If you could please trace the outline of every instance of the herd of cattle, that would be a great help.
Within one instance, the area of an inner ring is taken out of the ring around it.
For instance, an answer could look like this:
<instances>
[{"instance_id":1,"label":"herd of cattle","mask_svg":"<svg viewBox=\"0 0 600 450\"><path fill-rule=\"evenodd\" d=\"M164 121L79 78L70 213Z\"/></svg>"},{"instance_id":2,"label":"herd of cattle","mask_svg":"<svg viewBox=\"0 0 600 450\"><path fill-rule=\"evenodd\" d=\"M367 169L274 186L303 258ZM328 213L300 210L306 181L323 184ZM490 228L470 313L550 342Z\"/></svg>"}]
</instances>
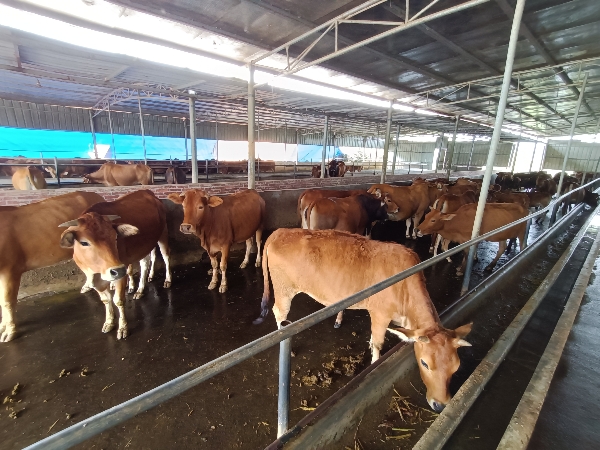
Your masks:
<instances>
[{"instance_id":1,"label":"herd of cattle","mask_svg":"<svg viewBox=\"0 0 600 450\"><path fill-rule=\"evenodd\" d=\"M452 184L446 179L415 179L411 186L373 185L367 190L307 190L299 198L297 207L302 229L278 229L267 239L261 252L262 236L267 212L263 198L252 189L224 197L212 196L200 189L190 189L168 197L172 202L182 205L184 217L179 229L182 233L196 235L210 258L212 278L207 288L227 292L227 266L230 249L234 243L246 243L246 252L241 268L246 268L255 240L258 252L255 266L263 269L264 287L259 324L267 316L271 302L270 284L274 293L273 311L279 328L286 319L292 299L297 293L304 292L322 304L329 305L418 263L420 259L413 251L399 244L371 240L368 235L374 223L383 220L406 221L406 237L415 239L423 235L432 235L432 252L441 241L445 249L451 241L461 243L469 240L482 181L462 178ZM8 342L17 335L14 314L21 275L26 271L54 264L72 257L87 279L81 291L96 290L105 306L106 316L101 332L107 333L116 327L113 304L119 309L117 339L126 338L128 330L124 308L125 292L135 293L134 300L143 296L145 283L153 278L157 244L165 262L166 272L164 287L169 289L172 279L165 205L150 191L141 189L110 202L93 192L74 192L20 207L0 207L0 254L0 304L2 311L0 342ZM351 308L368 310L371 318L371 349L373 362L379 358L386 330L415 343L415 352L430 406L439 412L450 399L448 388L450 378L459 366L458 347L471 345L463 339L471 330L471 324L452 330L443 327L428 294L423 274L416 274L357 304ZM501 188L513 179L501 174L489 192L481 232L487 232L526 216L530 208L548 205L555 181L544 173L535 174L535 185L541 189L517 192ZM152 174L141 167L107 164L93 175L105 183L119 183L127 176L114 169L122 167L134 172L137 180L152 181ZM499 242L499 252L486 269L493 268L510 239L519 239L521 249L526 246L524 223L490 237L490 241ZM587 191L567 201L597 204L598 196ZM140 286L135 291L132 265L140 262ZM337 276L321 279L322 267L335 272ZM569 179L565 184L565 191L572 190L578 181ZM336 319L336 328L341 324L341 312ZM464 272L464 262L458 273Z\"/></svg>"},{"instance_id":2,"label":"herd of cattle","mask_svg":"<svg viewBox=\"0 0 600 450\"><path fill-rule=\"evenodd\" d=\"M362 172L363 166L352 163L345 163L344 161L340 161L336 159L332 159L326 166L326 170L325 177L344 177L345 174L349 172ZM321 166L317 165L313 165L311 174L312 178L321 178Z\"/></svg>"}]
</instances>

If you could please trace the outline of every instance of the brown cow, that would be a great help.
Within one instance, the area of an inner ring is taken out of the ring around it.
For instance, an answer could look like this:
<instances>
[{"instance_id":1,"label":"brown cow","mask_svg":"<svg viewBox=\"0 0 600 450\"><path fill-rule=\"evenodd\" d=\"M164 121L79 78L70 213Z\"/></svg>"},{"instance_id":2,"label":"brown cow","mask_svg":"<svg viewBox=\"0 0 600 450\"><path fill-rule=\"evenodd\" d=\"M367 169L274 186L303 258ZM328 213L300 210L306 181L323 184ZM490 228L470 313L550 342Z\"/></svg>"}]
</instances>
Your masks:
<instances>
[{"instance_id":1,"label":"brown cow","mask_svg":"<svg viewBox=\"0 0 600 450\"><path fill-rule=\"evenodd\" d=\"M444 194L434 203L432 209L436 209L443 213L447 214L456 212L463 205L477 202L477 198L474 192L470 190L459 196L451 194ZM436 256L440 242L443 240L442 236L437 233L432 233L432 241L429 252L434 254ZM443 251L447 251L450 241L443 241ZM447 261L451 262L449 256Z\"/></svg>"},{"instance_id":2,"label":"brown cow","mask_svg":"<svg viewBox=\"0 0 600 450\"><path fill-rule=\"evenodd\" d=\"M385 194L388 194L387 202L392 201L398 206L395 210L388 207L388 219L396 221L406 220L406 238L411 237L410 230L411 221L414 226L412 233L412 239L417 239L417 226L429 206L429 187L427 183L417 183L410 186L393 186L385 184L376 184L370 187L368 192L385 201Z\"/></svg>"},{"instance_id":3,"label":"brown cow","mask_svg":"<svg viewBox=\"0 0 600 450\"><path fill-rule=\"evenodd\" d=\"M261 315L254 323L261 323L267 315L270 302L270 280L273 286L274 296L273 310L278 328L286 321L292 300L297 293L304 292L325 306L332 305L340 300L413 266L420 262L416 254L402 245L368 240L361 236L331 230L317 231L294 229L278 229L266 240L263 259L264 292L261 305ZM372 363L379 359L386 331L391 323L403 328L389 330L407 341L415 342L415 354L423 381L427 388L427 402L436 411L441 411L451 398L448 388L452 375L461 364L456 350L462 346L471 346L463 338L471 331L471 324L452 330L443 327L427 291L423 274L418 273L354 305L350 309L367 309L371 318L371 337ZM326 279L315 275L323 271L323 267L337 276ZM343 248L345 252L339 253L338 248Z\"/></svg>"},{"instance_id":4,"label":"brown cow","mask_svg":"<svg viewBox=\"0 0 600 450\"><path fill-rule=\"evenodd\" d=\"M15 190L35 190L46 189L47 185L42 171L34 167L26 166L28 167L21 167L15 171L12 177L12 183Z\"/></svg>"},{"instance_id":5,"label":"brown cow","mask_svg":"<svg viewBox=\"0 0 600 450\"><path fill-rule=\"evenodd\" d=\"M477 203L463 205L455 213L445 214L435 209L428 213L423 222L419 227L423 234L429 234L436 232L446 239L461 244L471 239L471 233L473 227ZM528 211L525 207L517 203L497 204L492 203L485 206L480 233L481 235L526 216ZM526 221L508 229L486 239L491 242L499 242L499 248L496 256L484 270L491 271L506 248L506 239L518 238L521 250L526 247L525 237ZM457 275L463 275L468 252L467 248L461 267L457 271Z\"/></svg>"},{"instance_id":6,"label":"brown cow","mask_svg":"<svg viewBox=\"0 0 600 450\"><path fill-rule=\"evenodd\" d=\"M212 270L212 280L207 289L213 289L217 286L219 267L217 255L221 251L220 270L222 277L219 293L227 292L227 280L226 276L227 264L230 248L232 244L246 241L246 252L244 260L240 267L245 268L249 261L249 257L252 247L252 237L256 236L257 250L256 268L261 266L261 246L265 217L265 200L254 190L246 190L225 197L209 196L204 190L192 189L178 194L171 194L167 197L174 202L183 205L184 215L183 222L180 227L181 232L185 234L196 234L200 240L200 244L207 252L211 260Z\"/></svg>"},{"instance_id":7,"label":"brown cow","mask_svg":"<svg viewBox=\"0 0 600 450\"><path fill-rule=\"evenodd\" d=\"M143 294L150 264L150 254L158 243L165 263L166 277L163 287L170 288L172 279L169 256L168 233L165 209L161 201L149 190L139 190L125 195L114 201L97 203L84 211L77 219L71 220L60 225L67 228L60 237L60 245L64 248L73 249L73 258L78 266L92 281L93 288L97 291L106 309L106 319L102 329L103 334L114 329L114 312L111 299L119 310L119 322L117 339L127 338L128 330L124 306L128 266L139 261L141 266L140 283L133 299L140 299ZM111 282L114 286L114 298L110 288Z\"/></svg>"},{"instance_id":8,"label":"brown cow","mask_svg":"<svg viewBox=\"0 0 600 450\"><path fill-rule=\"evenodd\" d=\"M530 200L529 207L532 208L538 209L547 207L550 203L552 196L549 192L534 192L536 191L527 193ZM536 219L536 223L540 223L544 221L545 215L541 215Z\"/></svg>"},{"instance_id":9,"label":"brown cow","mask_svg":"<svg viewBox=\"0 0 600 450\"><path fill-rule=\"evenodd\" d=\"M479 192L480 188L479 186L474 187L471 185L452 185L454 186L450 186L446 189L448 194L457 195L462 195L466 192L468 191L472 191L476 193L476 194Z\"/></svg>"},{"instance_id":10,"label":"brown cow","mask_svg":"<svg viewBox=\"0 0 600 450\"><path fill-rule=\"evenodd\" d=\"M598 201L599 195L584 188L579 190L572 193L562 201L563 208L562 210L564 214L570 210L573 205L583 202L590 206L594 207L598 206ZM569 183L566 189L566 193L575 190L581 186L577 183Z\"/></svg>"},{"instance_id":11,"label":"brown cow","mask_svg":"<svg viewBox=\"0 0 600 450\"><path fill-rule=\"evenodd\" d=\"M99 170L90 174L84 176L84 183L100 183L106 186L129 186L137 184L146 185L150 185L154 184L153 176L153 172L151 168L143 164L131 164L123 165L110 163L106 163L101 166Z\"/></svg>"},{"instance_id":12,"label":"brown cow","mask_svg":"<svg viewBox=\"0 0 600 450\"><path fill-rule=\"evenodd\" d=\"M527 193L520 193L508 191L504 191L502 192L493 192L488 195L488 202L493 203L518 203L522 205L526 208L530 208L530 199Z\"/></svg>"},{"instance_id":13,"label":"brown cow","mask_svg":"<svg viewBox=\"0 0 600 450\"><path fill-rule=\"evenodd\" d=\"M320 178L321 176L321 167L316 165L314 165L313 167L312 165L311 177L314 178Z\"/></svg>"},{"instance_id":14,"label":"brown cow","mask_svg":"<svg viewBox=\"0 0 600 450\"><path fill-rule=\"evenodd\" d=\"M165 180L167 184L186 184L187 180L185 171L179 167L170 166L170 167L166 169L165 176Z\"/></svg>"},{"instance_id":15,"label":"brown cow","mask_svg":"<svg viewBox=\"0 0 600 450\"><path fill-rule=\"evenodd\" d=\"M91 205L103 201L101 196L92 192L73 192L44 200L40 202L18 207L0 207L0 256L0 305L2 312L2 320L0 324L0 342L8 342L16 336L16 327L14 321L14 314L21 275L26 271L48 266L71 258L73 253L70 249L64 249L59 246L61 231L58 227L62 222L80 214Z\"/></svg>"},{"instance_id":16,"label":"brown cow","mask_svg":"<svg viewBox=\"0 0 600 450\"><path fill-rule=\"evenodd\" d=\"M301 222L301 228L307 229L306 220L306 211L310 204L321 198L345 198L354 195L367 194L367 190L338 190L316 189L308 189L301 194L298 200L297 212Z\"/></svg>"},{"instance_id":17,"label":"brown cow","mask_svg":"<svg viewBox=\"0 0 600 450\"><path fill-rule=\"evenodd\" d=\"M59 169L61 178L76 178L83 177L100 169L102 167L99 165L89 165L91 166L83 165L68 165L64 166L60 166Z\"/></svg>"}]
</instances>

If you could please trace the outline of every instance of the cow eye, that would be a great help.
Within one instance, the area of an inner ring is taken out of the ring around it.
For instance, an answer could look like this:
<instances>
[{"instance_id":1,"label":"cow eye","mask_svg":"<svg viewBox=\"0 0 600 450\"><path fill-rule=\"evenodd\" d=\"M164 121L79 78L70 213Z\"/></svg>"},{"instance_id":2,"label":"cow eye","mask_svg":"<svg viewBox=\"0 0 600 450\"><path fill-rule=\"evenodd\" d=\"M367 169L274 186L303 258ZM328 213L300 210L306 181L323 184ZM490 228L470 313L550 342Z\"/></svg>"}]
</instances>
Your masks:
<instances>
[{"instance_id":1,"label":"cow eye","mask_svg":"<svg viewBox=\"0 0 600 450\"><path fill-rule=\"evenodd\" d=\"M204 209L204 206L202 205L197 208L200 210Z\"/></svg>"},{"instance_id":2,"label":"cow eye","mask_svg":"<svg viewBox=\"0 0 600 450\"><path fill-rule=\"evenodd\" d=\"M91 245L86 241L80 241L80 243L81 245L86 247Z\"/></svg>"},{"instance_id":3,"label":"cow eye","mask_svg":"<svg viewBox=\"0 0 600 450\"><path fill-rule=\"evenodd\" d=\"M421 359L421 361L420 361L423 367L426 367L424 368L429 369L428 365Z\"/></svg>"},{"instance_id":4,"label":"cow eye","mask_svg":"<svg viewBox=\"0 0 600 450\"><path fill-rule=\"evenodd\" d=\"M432 218L431 223L435 223L436 221L437 220L433 219Z\"/></svg>"}]
</instances>

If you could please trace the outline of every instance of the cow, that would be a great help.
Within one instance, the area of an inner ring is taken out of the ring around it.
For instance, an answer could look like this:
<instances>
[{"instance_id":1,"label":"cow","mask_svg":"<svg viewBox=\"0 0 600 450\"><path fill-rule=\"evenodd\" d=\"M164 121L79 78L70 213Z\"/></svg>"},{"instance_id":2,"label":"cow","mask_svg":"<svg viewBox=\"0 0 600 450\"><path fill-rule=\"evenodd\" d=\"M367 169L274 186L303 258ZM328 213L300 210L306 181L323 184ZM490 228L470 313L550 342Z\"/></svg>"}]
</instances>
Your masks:
<instances>
[{"instance_id":1,"label":"cow","mask_svg":"<svg viewBox=\"0 0 600 450\"><path fill-rule=\"evenodd\" d=\"M30 159L19 156L15 159L2 158L0 161L5 164L0 166L0 175L11 177L20 169L27 166L34 167L38 170L43 172L47 172L52 178L56 178L56 172L55 167L51 165L37 164L38 160L34 159Z\"/></svg>"},{"instance_id":2,"label":"cow","mask_svg":"<svg viewBox=\"0 0 600 450\"><path fill-rule=\"evenodd\" d=\"M264 161L259 159L257 160L256 171L260 170L260 172L275 172L276 170L275 162L270 160L268 161Z\"/></svg>"},{"instance_id":3,"label":"cow","mask_svg":"<svg viewBox=\"0 0 600 450\"><path fill-rule=\"evenodd\" d=\"M100 169L102 167L99 165L68 165L59 167L60 177L63 178L77 178L84 177Z\"/></svg>"},{"instance_id":4,"label":"cow","mask_svg":"<svg viewBox=\"0 0 600 450\"><path fill-rule=\"evenodd\" d=\"M459 196L451 194L445 194L439 197L433 205L432 209L436 209L443 213L448 214L453 213L459 209L463 205L477 202L477 198L474 192L468 189L464 194ZM431 244L429 252L434 254L436 256L441 239L442 241L442 236L437 233L432 233ZM443 246L445 252L448 248L450 241L444 241ZM450 258L447 258L449 262L451 262Z\"/></svg>"},{"instance_id":5,"label":"cow","mask_svg":"<svg viewBox=\"0 0 600 450\"><path fill-rule=\"evenodd\" d=\"M471 185L452 185L454 186L450 186L446 189L448 194L457 195L462 195L466 192L468 191L472 191L476 193L478 193L480 189L479 185L475 187Z\"/></svg>"},{"instance_id":6,"label":"cow","mask_svg":"<svg viewBox=\"0 0 600 450\"><path fill-rule=\"evenodd\" d=\"M532 208L538 209L547 207L550 203L552 196L549 192L538 192L535 191L531 192L526 193L530 198L529 207ZM541 223L544 219L545 215L541 215L536 219L536 223Z\"/></svg>"},{"instance_id":7,"label":"cow","mask_svg":"<svg viewBox=\"0 0 600 450\"><path fill-rule=\"evenodd\" d=\"M552 196L557 193L557 182L548 175L544 177L540 176L539 175L536 181L536 187L539 192L544 192L548 193Z\"/></svg>"},{"instance_id":8,"label":"cow","mask_svg":"<svg viewBox=\"0 0 600 450\"><path fill-rule=\"evenodd\" d=\"M530 197L525 193L520 193L508 191L503 191L501 192L493 192L488 195L488 202L493 203L518 203L522 205L526 208L530 208Z\"/></svg>"},{"instance_id":9,"label":"cow","mask_svg":"<svg viewBox=\"0 0 600 450\"><path fill-rule=\"evenodd\" d=\"M562 200L563 210L562 208L563 214L567 213L572 207L574 205L582 202L590 206L594 207L598 206L598 202L599 194L590 191L584 188L577 191L571 193L569 196ZM565 193L572 191L580 187L579 183L569 183L566 188Z\"/></svg>"},{"instance_id":10,"label":"cow","mask_svg":"<svg viewBox=\"0 0 600 450\"><path fill-rule=\"evenodd\" d=\"M15 190L35 190L46 189L47 185L42 171L34 167L27 166L18 168L14 173L12 177L12 183Z\"/></svg>"},{"instance_id":11,"label":"cow","mask_svg":"<svg viewBox=\"0 0 600 450\"><path fill-rule=\"evenodd\" d=\"M328 163L328 172L327 172L329 177L337 177L338 175L338 161L334 159Z\"/></svg>"},{"instance_id":12,"label":"cow","mask_svg":"<svg viewBox=\"0 0 600 450\"><path fill-rule=\"evenodd\" d=\"M424 234L431 234L435 231L444 238L461 244L471 239L471 234L474 222L477 204L473 203L462 206L455 213L445 214L435 209L429 212L418 229ZM480 232L481 235L522 218L527 215L528 209L517 203L497 204L492 203L485 206ZM518 238L521 250L526 247L525 234L526 222L523 222L504 231L497 233L486 240L493 242L499 242L499 248L496 256L484 270L491 271L506 248L506 239ZM461 267L457 271L457 275L464 274L468 252L467 248Z\"/></svg>"},{"instance_id":13,"label":"cow","mask_svg":"<svg viewBox=\"0 0 600 450\"><path fill-rule=\"evenodd\" d=\"M346 165L347 170L345 171L353 173L356 172L361 172L363 168L361 165L356 165L353 163L350 165Z\"/></svg>"},{"instance_id":14,"label":"cow","mask_svg":"<svg viewBox=\"0 0 600 450\"><path fill-rule=\"evenodd\" d=\"M103 201L101 196L92 192L75 192L53 197L39 202L17 207L0 207L0 214L0 276L0 305L3 319L0 323L0 342L8 342L16 336L17 329L14 320L14 313L21 276L26 271L52 265L71 258L73 253L71 249L64 249L59 246L61 232L58 225L74 216L77 216L93 204Z\"/></svg>"},{"instance_id":15,"label":"cow","mask_svg":"<svg viewBox=\"0 0 600 450\"><path fill-rule=\"evenodd\" d=\"M311 173L311 177L314 178L320 178L321 176L321 167L317 165L313 165L312 168Z\"/></svg>"},{"instance_id":16,"label":"cow","mask_svg":"<svg viewBox=\"0 0 600 450\"><path fill-rule=\"evenodd\" d=\"M307 228L306 221L306 209L316 200L320 198L345 198L354 195L367 194L367 190L337 190L315 189L310 189L303 192L298 199L297 211L301 222L301 227L305 229Z\"/></svg>"},{"instance_id":17,"label":"cow","mask_svg":"<svg viewBox=\"0 0 600 450\"><path fill-rule=\"evenodd\" d=\"M141 269L139 286L133 298L138 299L143 296L150 263L150 254L158 243L165 264L166 274L164 288L170 288L172 280L166 218L166 211L161 201L150 190L139 190L123 196L114 201L97 203L88 208L76 218L58 225L66 228L60 237L60 247L73 250L73 258L77 265L86 275L104 303L106 311L106 319L101 331L106 334L114 328L114 312L111 300L119 310L119 321L116 339L125 339L128 334L128 327L124 309L125 292L129 265L139 261ZM111 283L114 288L114 297L111 291Z\"/></svg>"},{"instance_id":18,"label":"cow","mask_svg":"<svg viewBox=\"0 0 600 450\"><path fill-rule=\"evenodd\" d=\"M388 208L388 219L396 221L406 220L406 238L411 237L410 230L411 223L414 225L412 233L412 239L417 239L417 226L429 206L429 187L427 183L417 183L410 186L394 186L383 184L375 184L369 188L368 193L372 194L386 202L394 202L398 208L394 209ZM388 194L387 201L384 194Z\"/></svg>"},{"instance_id":19,"label":"cow","mask_svg":"<svg viewBox=\"0 0 600 450\"><path fill-rule=\"evenodd\" d=\"M416 254L402 245L369 240L364 237L334 230L315 231L296 229L278 229L266 240L262 264L264 283L260 317L253 323L261 323L267 315L270 303L270 280L273 286L274 298L273 311L278 329L286 321L292 300L297 293L304 292L323 305L328 306L413 266L420 262ZM426 399L433 410L440 412L451 398L448 387L452 376L461 364L456 350L462 346L471 346L464 339L471 329L472 323L453 330L443 327L427 291L423 274L419 272L358 303L349 308L367 310L371 318L371 339L372 363L379 359L386 331L390 331L406 341L415 342L415 354L422 379L427 389ZM324 268L337 275L331 279L317 276ZM390 323L403 328L389 329ZM343 248L345 252L339 253L338 248Z\"/></svg>"},{"instance_id":20,"label":"cow","mask_svg":"<svg viewBox=\"0 0 600 450\"><path fill-rule=\"evenodd\" d=\"M108 163L102 165L98 171L88 174L84 176L84 183L99 183L108 186L129 186L137 184L146 185L150 185L154 184L153 174L153 170L145 164L129 164L125 165Z\"/></svg>"},{"instance_id":21,"label":"cow","mask_svg":"<svg viewBox=\"0 0 600 450\"><path fill-rule=\"evenodd\" d=\"M224 197L211 196L203 190L191 189L178 194L169 194L168 198L175 203L183 205L184 217L179 230L185 234L196 234L200 240L200 244L207 252L211 260L212 276L208 289L211 290L217 287L219 268L217 253L221 253L220 270L222 277L219 292L223 293L227 291L227 280L226 275L227 263L231 245L237 243L246 242L246 252L245 257L240 267L245 268L249 261L249 257L252 247L252 239L255 235L257 246L257 253L256 267L260 267L261 261L261 246L265 217L265 200L254 190L246 190Z\"/></svg>"},{"instance_id":22,"label":"cow","mask_svg":"<svg viewBox=\"0 0 600 450\"><path fill-rule=\"evenodd\" d=\"M171 166L166 169L165 176L165 180L167 184L186 184L187 180L185 171L179 167Z\"/></svg>"}]
</instances>

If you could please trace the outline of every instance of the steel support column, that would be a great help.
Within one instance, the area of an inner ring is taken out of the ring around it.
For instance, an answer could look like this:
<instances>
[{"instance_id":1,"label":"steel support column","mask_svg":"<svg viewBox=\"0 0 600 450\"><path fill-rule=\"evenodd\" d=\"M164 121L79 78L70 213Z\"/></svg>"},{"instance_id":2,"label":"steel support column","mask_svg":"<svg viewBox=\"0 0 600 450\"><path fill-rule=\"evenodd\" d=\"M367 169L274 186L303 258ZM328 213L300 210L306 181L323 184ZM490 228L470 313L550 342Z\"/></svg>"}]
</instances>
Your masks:
<instances>
[{"instance_id":1,"label":"steel support column","mask_svg":"<svg viewBox=\"0 0 600 450\"><path fill-rule=\"evenodd\" d=\"M440 157L442 150L444 135L444 133L442 132L439 139L440 145L439 143L439 148L438 152L437 157L434 162L434 173L438 174L438 170Z\"/></svg>"},{"instance_id":2,"label":"steel support column","mask_svg":"<svg viewBox=\"0 0 600 450\"><path fill-rule=\"evenodd\" d=\"M140 122L141 133L143 150L144 158L144 164L148 165L147 164L147 157L145 141L145 132L142 112L141 103L142 102L138 94L138 106Z\"/></svg>"},{"instance_id":3,"label":"steel support column","mask_svg":"<svg viewBox=\"0 0 600 450\"><path fill-rule=\"evenodd\" d=\"M215 123L215 138L216 140L215 149L216 169L216 173L218 177L219 171L219 150L218 129L218 118L217 116Z\"/></svg>"},{"instance_id":4,"label":"steel support column","mask_svg":"<svg viewBox=\"0 0 600 450\"><path fill-rule=\"evenodd\" d=\"M396 141L394 153L392 163L392 175L395 175L395 170L397 157L399 146L399 138L400 134L401 124L398 124L397 128L396 137Z\"/></svg>"},{"instance_id":5,"label":"steel support column","mask_svg":"<svg viewBox=\"0 0 600 450\"><path fill-rule=\"evenodd\" d=\"M512 159L511 166L511 174L515 173L514 172L514 169L516 162L518 154L519 147L520 145L520 141L517 141L517 143L515 151Z\"/></svg>"},{"instance_id":6,"label":"steel support column","mask_svg":"<svg viewBox=\"0 0 600 450\"><path fill-rule=\"evenodd\" d=\"M383 184L386 180L389 147L390 145L390 139L392 122L393 104L393 99L390 103L387 114L387 120L385 136L383 154L382 169L380 181Z\"/></svg>"},{"instance_id":7,"label":"steel support column","mask_svg":"<svg viewBox=\"0 0 600 450\"><path fill-rule=\"evenodd\" d=\"M189 99L190 133L189 131L190 139L191 158L192 178L192 183L198 183L198 168L197 153L196 130L196 119L195 100L192 96Z\"/></svg>"},{"instance_id":8,"label":"steel support column","mask_svg":"<svg viewBox=\"0 0 600 450\"><path fill-rule=\"evenodd\" d=\"M591 161L592 155L594 149L590 148L588 159L585 166L582 178L581 185L585 184L585 180L588 172L588 168ZM597 124L594 135L594 141L596 141L598 133L600 129L600 118L597 123Z\"/></svg>"},{"instance_id":9,"label":"steel support column","mask_svg":"<svg viewBox=\"0 0 600 450\"><path fill-rule=\"evenodd\" d=\"M535 155L537 147L537 141L535 141L533 152L532 154L532 158L530 163L529 172L533 171L532 170L534 159L535 159Z\"/></svg>"},{"instance_id":10,"label":"steel support column","mask_svg":"<svg viewBox=\"0 0 600 450\"><path fill-rule=\"evenodd\" d=\"M579 97L576 106L573 118L570 132L570 136L565 154L563 160L562 170L557 189L558 196L560 196L565 174L567 163L570 153L573 138L576 126L581 105L583 101L587 80L588 75L587 71L584 76L583 82L581 88ZM558 206L556 204L552 211L552 214L550 220L550 224L555 223Z\"/></svg>"},{"instance_id":11,"label":"steel support column","mask_svg":"<svg viewBox=\"0 0 600 450\"><path fill-rule=\"evenodd\" d=\"M452 165L454 154L456 143L457 132L460 119L460 116L456 116L455 121L455 125L453 134L452 147L450 151L448 152L447 165L447 175L448 181L450 178L451 171L452 169Z\"/></svg>"},{"instance_id":12,"label":"steel support column","mask_svg":"<svg viewBox=\"0 0 600 450\"><path fill-rule=\"evenodd\" d=\"M472 144L469 156L469 158L467 166L467 171L470 171L471 164L474 151L475 142L476 136L474 135L472 140Z\"/></svg>"},{"instance_id":13,"label":"steel support column","mask_svg":"<svg viewBox=\"0 0 600 450\"><path fill-rule=\"evenodd\" d=\"M478 237L481 225L493 169L496 153L500 139L510 85L516 48L519 35L519 31L525 3L525 0L517 0L514 10L514 14L507 54L500 99L499 100L491 143L486 164L486 168L482 184L475 217L472 232L472 238ZM468 254L466 268L464 275L461 292L463 294L468 291L474 255L477 246L471 246Z\"/></svg>"},{"instance_id":14,"label":"steel support column","mask_svg":"<svg viewBox=\"0 0 600 450\"><path fill-rule=\"evenodd\" d=\"M92 137L94 153L94 159L98 159L97 143L96 138L94 123L93 119L92 110L90 109L89 111L90 125Z\"/></svg>"},{"instance_id":15,"label":"steel support column","mask_svg":"<svg viewBox=\"0 0 600 450\"><path fill-rule=\"evenodd\" d=\"M255 189L255 109L255 94L254 71L254 65L249 64L248 95L248 189Z\"/></svg>"},{"instance_id":16,"label":"steel support column","mask_svg":"<svg viewBox=\"0 0 600 450\"><path fill-rule=\"evenodd\" d=\"M184 131L184 138L185 156L185 160L187 164L188 158L188 142L187 144L188 138L188 129L186 125L186 120L184 117L183 121Z\"/></svg>"},{"instance_id":17,"label":"steel support column","mask_svg":"<svg viewBox=\"0 0 600 450\"><path fill-rule=\"evenodd\" d=\"M328 138L328 122L329 118L326 114L325 119L323 139L323 148L322 152L321 169L321 174L320 178L325 178L326 155L327 150Z\"/></svg>"}]
</instances>

